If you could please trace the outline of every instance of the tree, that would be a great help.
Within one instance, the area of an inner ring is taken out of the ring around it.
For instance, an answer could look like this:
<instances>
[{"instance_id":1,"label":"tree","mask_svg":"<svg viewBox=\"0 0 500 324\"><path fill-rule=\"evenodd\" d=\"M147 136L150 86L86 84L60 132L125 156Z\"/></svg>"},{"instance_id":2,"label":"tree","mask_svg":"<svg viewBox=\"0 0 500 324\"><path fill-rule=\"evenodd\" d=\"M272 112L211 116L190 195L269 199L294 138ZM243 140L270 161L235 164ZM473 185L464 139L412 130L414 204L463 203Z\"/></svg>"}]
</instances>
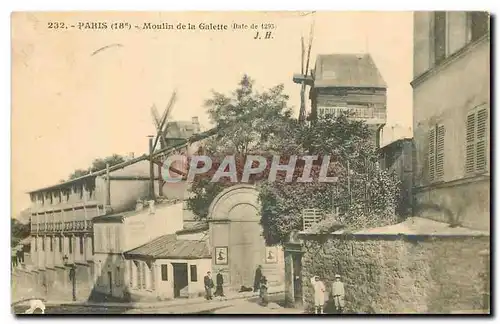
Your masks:
<instances>
[{"instance_id":1,"label":"tree","mask_svg":"<svg viewBox=\"0 0 500 324\"><path fill-rule=\"evenodd\" d=\"M69 180L75 179L89 174L91 170L91 172L97 172L105 169L108 162L110 167L121 163L125 161L124 157L117 154L112 155L105 158L99 158L94 160L91 167L90 168L86 170L80 169L75 170L69 177Z\"/></svg>"},{"instance_id":2,"label":"tree","mask_svg":"<svg viewBox=\"0 0 500 324\"><path fill-rule=\"evenodd\" d=\"M29 236L30 234L30 224L24 224L14 218L11 218L11 247L13 247L17 245L21 240Z\"/></svg>"},{"instance_id":3,"label":"tree","mask_svg":"<svg viewBox=\"0 0 500 324\"><path fill-rule=\"evenodd\" d=\"M279 85L261 93L254 90L254 83L248 76L244 76L233 93L229 96L214 92L212 97L206 104L210 118L220 131L206 143L204 154L210 156L213 162L210 171L195 177L190 189L192 194L186 204L201 220L207 216L208 208L217 194L225 188L234 185L228 178L215 182L210 181L225 156L232 155L236 162L237 177L240 181L246 157L251 154L266 156L268 163L266 169L260 174L252 176L249 182L256 184L261 204L261 223L266 242L272 245L286 242L292 231L302 229L302 212L304 208L314 208L337 216L328 217L317 226L327 226L333 222L341 223L351 230L366 227L387 225L397 221L393 211L398 184L394 176L378 168L373 130L363 122L350 119L348 115L331 116L309 123L299 123L293 117L287 104L288 98L283 92L283 86ZM293 155L298 157L291 182L285 182L285 172L278 172L276 182L266 181L270 170L271 160L274 155L280 155L280 164L286 164ZM303 183L296 181L302 175L306 165L303 156L318 156L311 169L311 177L316 181ZM336 183L318 182L321 166L328 156L328 176L337 178Z\"/></svg>"},{"instance_id":4,"label":"tree","mask_svg":"<svg viewBox=\"0 0 500 324\"><path fill-rule=\"evenodd\" d=\"M329 116L314 123L304 124L297 132L296 142L301 143L302 152L298 151L297 154L316 155L321 159L329 156L330 162L327 175L338 178L336 182L330 183L315 181L308 183L276 181L259 183L259 197L262 207L261 223L264 230L263 234L268 244L280 244L287 242L292 231L302 230L302 213L304 209L311 208L318 209L328 216L316 225L314 231L330 230L332 224L343 224L349 231L368 227L388 225L397 222L394 210L399 183L394 175L378 168L377 151L374 146L373 133L364 122L351 120L347 114L334 118ZM311 169L312 179L318 179L321 163L317 162ZM294 181L302 174L303 168L298 167L294 176Z\"/></svg>"}]
</instances>

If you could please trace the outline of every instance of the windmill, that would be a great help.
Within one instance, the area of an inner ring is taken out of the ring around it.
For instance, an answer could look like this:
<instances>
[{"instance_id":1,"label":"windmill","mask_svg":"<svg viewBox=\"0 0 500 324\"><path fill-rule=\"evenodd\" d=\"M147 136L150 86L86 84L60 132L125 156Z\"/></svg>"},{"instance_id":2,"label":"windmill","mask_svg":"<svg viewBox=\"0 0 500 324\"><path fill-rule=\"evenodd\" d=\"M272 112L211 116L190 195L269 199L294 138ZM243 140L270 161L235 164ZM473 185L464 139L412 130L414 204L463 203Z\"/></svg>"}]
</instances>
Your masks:
<instances>
[{"instance_id":1,"label":"windmill","mask_svg":"<svg viewBox=\"0 0 500 324\"><path fill-rule=\"evenodd\" d=\"M166 135L168 131L168 127L169 123L167 121L170 116L170 114L176 101L177 96L177 92L174 90L170 99L170 100L161 117L160 116L157 109L154 104L151 108L151 112L153 119L154 124L157 132L157 134L154 140L152 150L154 152L159 141L161 149L165 148L168 144Z\"/></svg>"},{"instance_id":2,"label":"windmill","mask_svg":"<svg viewBox=\"0 0 500 324\"><path fill-rule=\"evenodd\" d=\"M312 70L309 76L309 70L310 56L313 38L314 30L314 20L311 25L308 44L307 53L307 58L306 56L306 51L303 37L301 37L301 71L300 75L294 75L293 82L301 84L300 99L301 100L300 105L299 118L299 122L304 122L306 118L306 111L305 95L306 85L312 86L313 82Z\"/></svg>"}]
</instances>

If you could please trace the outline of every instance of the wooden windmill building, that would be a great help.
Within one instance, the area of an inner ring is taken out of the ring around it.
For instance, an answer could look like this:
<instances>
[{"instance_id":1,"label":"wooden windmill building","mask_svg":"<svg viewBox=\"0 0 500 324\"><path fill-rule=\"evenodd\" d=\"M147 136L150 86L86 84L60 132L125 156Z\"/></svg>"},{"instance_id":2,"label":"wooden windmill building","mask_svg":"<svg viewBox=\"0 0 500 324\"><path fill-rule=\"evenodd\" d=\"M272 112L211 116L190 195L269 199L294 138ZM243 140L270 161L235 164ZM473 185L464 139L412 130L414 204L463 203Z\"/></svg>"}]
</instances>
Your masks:
<instances>
[{"instance_id":1,"label":"wooden windmill building","mask_svg":"<svg viewBox=\"0 0 500 324\"><path fill-rule=\"evenodd\" d=\"M310 120L315 120L326 115L336 116L344 112L348 112L351 118L363 120L373 128L376 144L380 144L380 132L386 121L387 86L372 58L369 54L322 54L317 56L315 67L310 76L294 75L294 83L304 83L310 86L309 98L311 102Z\"/></svg>"}]
</instances>

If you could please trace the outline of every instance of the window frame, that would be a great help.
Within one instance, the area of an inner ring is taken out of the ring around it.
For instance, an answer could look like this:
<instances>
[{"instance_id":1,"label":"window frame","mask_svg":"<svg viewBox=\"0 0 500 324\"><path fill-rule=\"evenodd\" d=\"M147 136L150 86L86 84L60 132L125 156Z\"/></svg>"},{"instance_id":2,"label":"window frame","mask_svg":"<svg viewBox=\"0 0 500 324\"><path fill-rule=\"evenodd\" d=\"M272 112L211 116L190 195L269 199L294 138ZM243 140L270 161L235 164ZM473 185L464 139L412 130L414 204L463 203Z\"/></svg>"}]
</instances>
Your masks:
<instances>
[{"instance_id":1,"label":"window frame","mask_svg":"<svg viewBox=\"0 0 500 324\"><path fill-rule=\"evenodd\" d=\"M161 281L169 281L168 274L168 264L161 264Z\"/></svg>"},{"instance_id":2,"label":"window frame","mask_svg":"<svg viewBox=\"0 0 500 324\"><path fill-rule=\"evenodd\" d=\"M190 265L189 266L189 270L190 274L189 276L190 282L198 282L198 276L197 269L197 265L192 264ZM193 272L194 272L194 276L193 277ZM193 270L194 268L194 271Z\"/></svg>"},{"instance_id":3,"label":"window frame","mask_svg":"<svg viewBox=\"0 0 500 324\"><path fill-rule=\"evenodd\" d=\"M443 122L438 122L430 127L427 133L428 145L427 153L428 155L428 159L427 163L428 169L428 179L429 183L438 183L444 181L445 175L445 157L446 135L446 128ZM440 139L442 140L440 144Z\"/></svg>"},{"instance_id":4,"label":"window frame","mask_svg":"<svg viewBox=\"0 0 500 324\"><path fill-rule=\"evenodd\" d=\"M490 138L489 134L490 128L490 119L491 115L488 103L483 103L469 110L467 113L465 121L466 132L465 137L465 159L464 172L465 176L473 176L489 172L489 167L490 165L488 148L490 143ZM484 166L481 170L478 166L478 143L482 142L484 143ZM484 111L486 115L484 129L484 136L478 138L479 114ZM473 121L472 134L469 133L469 118L473 115ZM469 150L469 146L472 147L472 161L468 160L470 159L468 151ZM472 162L472 168L469 170L468 164ZM471 142L468 137L473 137Z\"/></svg>"}]
</instances>

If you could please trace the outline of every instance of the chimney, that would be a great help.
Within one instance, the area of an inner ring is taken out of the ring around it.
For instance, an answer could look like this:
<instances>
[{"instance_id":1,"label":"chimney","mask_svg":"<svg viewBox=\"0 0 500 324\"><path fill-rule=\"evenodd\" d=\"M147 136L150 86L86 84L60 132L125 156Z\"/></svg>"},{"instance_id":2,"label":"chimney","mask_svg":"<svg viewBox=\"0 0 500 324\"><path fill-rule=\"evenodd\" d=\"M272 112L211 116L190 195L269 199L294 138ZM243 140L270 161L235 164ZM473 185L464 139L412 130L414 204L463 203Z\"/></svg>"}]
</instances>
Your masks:
<instances>
[{"instance_id":1,"label":"chimney","mask_svg":"<svg viewBox=\"0 0 500 324\"><path fill-rule=\"evenodd\" d=\"M134 152L130 152L128 155L128 160L130 160L134 159Z\"/></svg>"},{"instance_id":2,"label":"chimney","mask_svg":"<svg viewBox=\"0 0 500 324\"><path fill-rule=\"evenodd\" d=\"M192 123L194 127L195 131L195 133L201 132L200 131L200 125L199 120L197 116L193 116L195 117L192 117Z\"/></svg>"},{"instance_id":3,"label":"chimney","mask_svg":"<svg viewBox=\"0 0 500 324\"><path fill-rule=\"evenodd\" d=\"M154 215L155 213L155 201L153 200L149 200L149 213L150 215Z\"/></svg>"},{"instance_id":4,"label":"chimney","mask_svg":"<svg viewBox=\"0 0 500 324\"><path fill-rule=\"evenodd\" d=\"M144 205L143 201L139 199L138 201L137 199L136 205L136 209L134 210L139 211L143 210L144 206Z\"/></svg>"}]
</instances>

